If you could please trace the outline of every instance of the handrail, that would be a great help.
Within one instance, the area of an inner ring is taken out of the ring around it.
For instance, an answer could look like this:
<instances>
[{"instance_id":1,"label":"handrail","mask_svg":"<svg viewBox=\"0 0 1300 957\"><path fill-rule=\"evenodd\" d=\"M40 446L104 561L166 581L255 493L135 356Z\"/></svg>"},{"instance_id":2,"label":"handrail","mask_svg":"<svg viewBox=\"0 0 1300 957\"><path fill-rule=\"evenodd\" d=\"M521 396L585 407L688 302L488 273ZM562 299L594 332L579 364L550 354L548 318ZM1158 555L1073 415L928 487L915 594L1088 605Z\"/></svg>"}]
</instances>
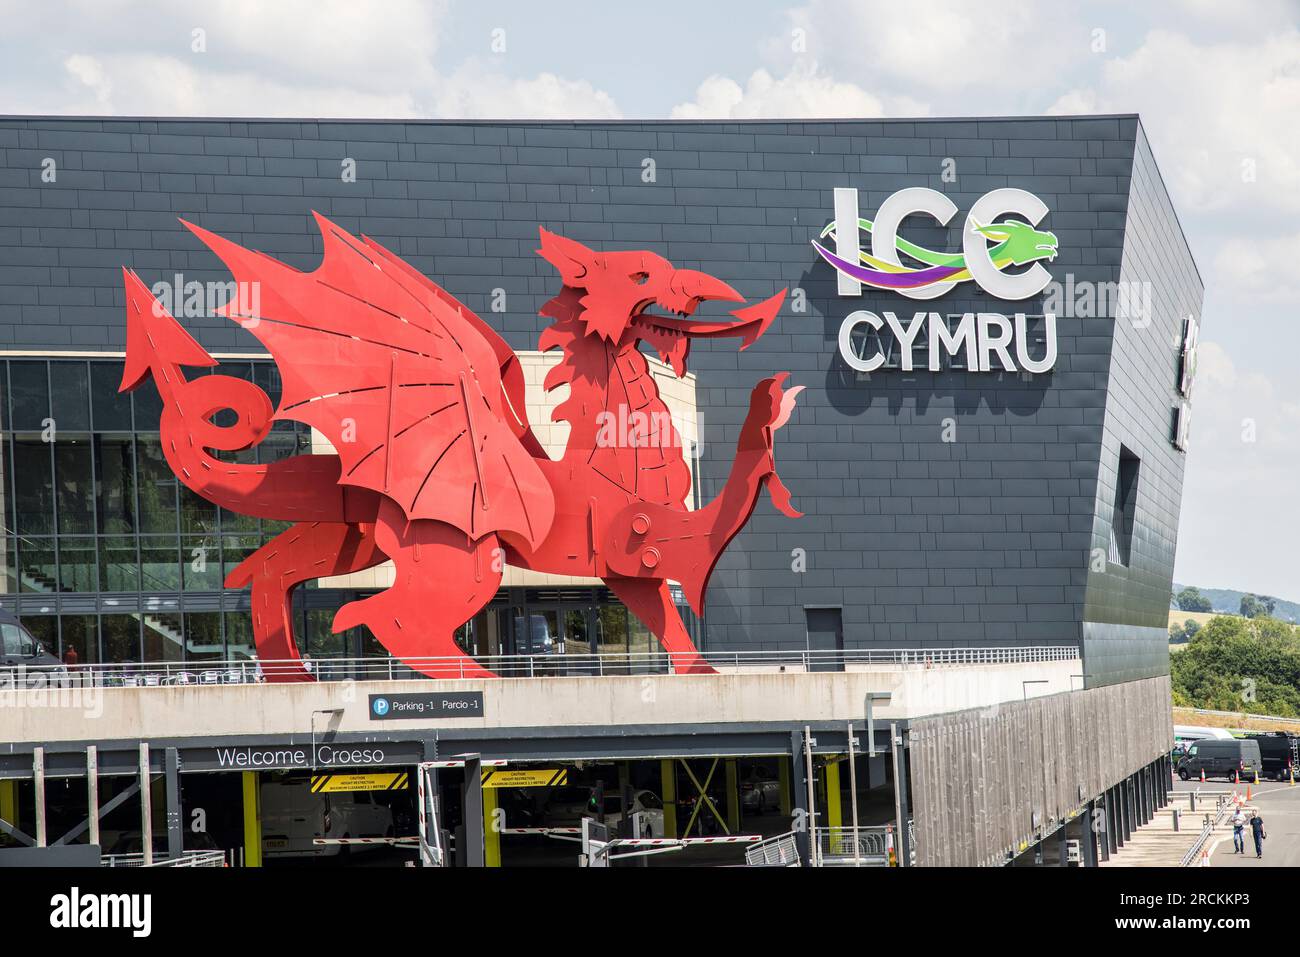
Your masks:
<instances>
[{"instance_id":1,"label":"handrail","mask_svg":"<svg viewBox=\"0 0 1300 957\"><path fill-rule=\"evenodd\" d=\"M398 659L387 657L259 660L250 659L104 663L0 669L0 684L9 670L58 677L60 682L103 687L129 686L248 684L271 678L334 680L382 680L475 677L480 665L503 677L614 676L683 673L703 660L719 671L767 670L805 672L849 670L857 666L882 664L923 668L1074 660L1080 654L1076 646L1050 646L918 649L851 649L831 651L791 651L647 652L436 657Z\"/></svg>"}]
</instances>

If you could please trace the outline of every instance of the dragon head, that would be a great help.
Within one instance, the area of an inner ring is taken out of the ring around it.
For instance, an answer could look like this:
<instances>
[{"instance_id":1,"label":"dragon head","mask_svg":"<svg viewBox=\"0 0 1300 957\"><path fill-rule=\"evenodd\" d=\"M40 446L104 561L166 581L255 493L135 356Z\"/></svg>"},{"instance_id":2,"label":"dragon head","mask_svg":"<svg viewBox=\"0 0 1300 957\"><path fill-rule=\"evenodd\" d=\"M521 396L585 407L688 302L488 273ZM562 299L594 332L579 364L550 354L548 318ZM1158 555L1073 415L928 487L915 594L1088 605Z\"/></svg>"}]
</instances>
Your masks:
<instances>
[{"instance_id":1,"label":"dragon head","mask_svg":"<svg viewBox=\"0 0 1300 957\"><path fill-rule=\"evenodd\" d=\"M1054 260L1058 251L1058 240L1054 233L1038 230L1027 224L1012 219L983 226L974 226L975 230L998 245L992 255L995 260L1008 259L1015 265L1021 265L1043 259Z\"/></svg>"},{"instance_id":2,"label":"dragon head","mask_svg":"<svg viewBox=\"0 0 1300 957\"><path fill-rule=\"evenodd\" d=\"M648 251L597 252L581 243L540 228L540 255L558 270L566 290L573 290L577 313L586 335L594 335L617 345L629 337L649 343L682 376L691 338L736 336L742 338L741 350L754 342L773 321L784 298L785 290L762 302L732 311L738 322L696 322L690 318L702 302L712 300L743 302L745 298L727 283L701 271L677 268L663 257Z\"/></svg>"}]
</instances>

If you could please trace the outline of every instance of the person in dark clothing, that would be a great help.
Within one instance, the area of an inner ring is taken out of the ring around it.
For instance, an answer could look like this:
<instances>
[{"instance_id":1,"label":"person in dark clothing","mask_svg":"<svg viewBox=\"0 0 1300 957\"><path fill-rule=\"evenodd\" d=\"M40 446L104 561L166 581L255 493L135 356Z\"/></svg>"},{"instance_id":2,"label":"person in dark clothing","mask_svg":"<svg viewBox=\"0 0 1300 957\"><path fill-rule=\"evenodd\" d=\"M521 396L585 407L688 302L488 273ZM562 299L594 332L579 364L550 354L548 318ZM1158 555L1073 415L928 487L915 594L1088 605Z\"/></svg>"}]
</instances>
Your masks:
<instances>
[{"instance_id":1,"label":"person in dark clothing","mask_svg":"<svg viewBox=\"0 0 1300 957\"><path fill-rule=\"evenodd\" d=\"M1255 849L1257 853L1257 859L1262 857L1262 844L1266 836L1262 819L1257 812L1253 812L1250 822Z\"/></svg>"}]
</instances>

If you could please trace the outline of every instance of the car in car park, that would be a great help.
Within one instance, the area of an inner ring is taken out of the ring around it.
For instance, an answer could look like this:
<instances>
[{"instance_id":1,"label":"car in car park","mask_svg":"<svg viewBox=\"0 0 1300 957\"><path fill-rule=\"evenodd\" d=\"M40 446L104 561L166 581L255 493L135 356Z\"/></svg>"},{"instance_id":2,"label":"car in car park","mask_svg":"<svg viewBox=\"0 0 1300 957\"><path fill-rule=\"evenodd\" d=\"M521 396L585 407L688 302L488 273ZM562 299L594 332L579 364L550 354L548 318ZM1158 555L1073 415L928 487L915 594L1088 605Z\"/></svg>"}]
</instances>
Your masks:
<instances>
[{"instance_id":1,"label":"car in car park","mask_svg":"<svg viewBox=\"0 0 1300 957\"><path fill-rule=\"evenodd\" d=\"M781 808L781 785L779 779L773 776L766 768L755 766L744 780L740 782L740 795L742 807L745 811L760 814Z\"/></svg>"},{"instance_id":2,"label":"car in car park","mask_svg":"<svg viewBox=\"0 0 1300 957\"><path fill-rule=\"evenodd\" d=\"M1296 744L1297 738L1285 732L1261 732L1247 736L1257 743L1260 749L1262 761L1262 772L1264 776L1280 782L1289 779L1295 766Z\"/></svg>"},{"instance_id":3,"label":"car in car park","mask_svg":"<svg viewBox=\"0 0 1300 957\"><path fill-rule=\"evenodd\" d=\"M583 817L597 817L593 806L595 788L590 786L570 786L557 788L545 799L542 815L545 827L570 827L579 825ZM663 804L654 792L644 789L633 789L627 811L627 817L641 812L643 821L648 822L650 833L641 836L665 837ZM605 788L602 819L605 824L615 827L624 819L622 795L616 789Z\"/></svg>"}]
</instances>

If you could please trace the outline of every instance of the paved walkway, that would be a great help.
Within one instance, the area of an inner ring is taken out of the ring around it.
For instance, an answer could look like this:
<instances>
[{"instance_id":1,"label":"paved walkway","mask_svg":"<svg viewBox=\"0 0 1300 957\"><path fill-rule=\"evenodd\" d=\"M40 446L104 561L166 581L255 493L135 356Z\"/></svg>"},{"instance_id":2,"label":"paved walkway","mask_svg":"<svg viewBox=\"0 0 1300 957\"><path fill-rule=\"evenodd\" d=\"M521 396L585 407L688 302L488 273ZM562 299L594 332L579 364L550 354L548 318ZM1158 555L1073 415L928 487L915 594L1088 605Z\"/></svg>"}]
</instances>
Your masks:
<instances>
[{"instance_id":1,"label":"paved walkway","mask_svg":"<svg viewBox=\"0 0 1300 957\"><path fill-rule=\"evenodd\" d=\"M1128 841L1107 861L1100 862L1102 867L1178 867L1187 851L1194 845L1202 830L1206 814L1215 815L1218 794L1232 794L1232 788L1213 787L1203 789L1197 799L1196 813L1190 812L1191 790L1172 793L1169 805L1157 811L1151 821L1136 830ZM1213 854L1214 845L1225 837L1231 841L1231 828L1225 815L1224 821L1219 825L1206 843L1205 850ZM1181 813L1180 830L1173 830L1173 809ZM1244 786L1239 792L1244 795Z\"/></svg>"}]
</instances>

